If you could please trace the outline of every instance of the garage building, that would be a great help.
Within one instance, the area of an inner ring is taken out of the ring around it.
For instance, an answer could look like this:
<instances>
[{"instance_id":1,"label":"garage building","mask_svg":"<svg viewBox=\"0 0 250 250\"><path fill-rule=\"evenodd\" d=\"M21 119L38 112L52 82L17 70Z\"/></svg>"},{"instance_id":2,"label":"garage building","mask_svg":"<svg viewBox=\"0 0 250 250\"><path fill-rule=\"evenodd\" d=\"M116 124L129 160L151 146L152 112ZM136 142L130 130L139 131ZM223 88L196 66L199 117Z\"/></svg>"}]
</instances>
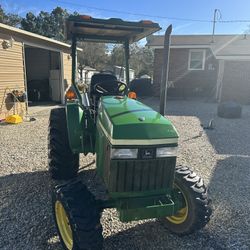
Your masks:
<instances>
[{"instance_id":1,"label":"garage building","mask_svg":"<svg viewBox=\"0 0 250 250\"><path fill-rule=\"evenodd\" d=\"M64 91L71 82L71 67L72 61L70 53L70 45L65 43L61 42L39 35L6 25L0 23L0 119L5 119L8 115L17 114L23 114L27 112L28 104L32 104L48 102L64 103Z\"/></svg>"}]
</instances>

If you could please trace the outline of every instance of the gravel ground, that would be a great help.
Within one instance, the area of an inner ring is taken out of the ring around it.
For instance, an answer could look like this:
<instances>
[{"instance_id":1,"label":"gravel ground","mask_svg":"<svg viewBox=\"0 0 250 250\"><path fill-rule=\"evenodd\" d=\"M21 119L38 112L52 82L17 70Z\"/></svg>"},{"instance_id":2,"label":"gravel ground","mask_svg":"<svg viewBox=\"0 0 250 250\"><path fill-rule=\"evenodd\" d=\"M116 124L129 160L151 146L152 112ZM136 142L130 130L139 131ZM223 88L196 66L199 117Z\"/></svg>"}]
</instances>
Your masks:
<instances>
[{"instance_id":1,"label":"gravel ground","mask_svg":"<svg viewBox=\"0 0 250 250\"><path fill-rule=\"evenodd\" d=\"M244 106L242 119L229 120L216 117L216 104L191 101L169 101L167 114L175 125L180 134L179 163L189 165L204 178L205 182L209 187L213 210L213 214L210 223L202 230L191 235L180 238L171 234L166 230L155 220L150 220L128 223L119 222L116 211L112 209L104 211L102 221L104 232L104 249L224 249L250 249L250 219L249 215L250 207L250 125L250 106ZM0 125L0 136L1 140L0 153L0 249L10 250L15 249L61 249L55 228L51 212L50 191L52 185L47 170L47 127L49 110L44 110L36 114L37 121L25 122L19 125ZM94 187L93 180L93 169L89 169L80 172L80 178L92 188ZM215 130L203 130L200 123L207 125L210 119L214 119ZM93 156L81 157L81 166L93 161ZM143 101L153 106L157 99L151 98Z\"/></svg>"}]
</instances>

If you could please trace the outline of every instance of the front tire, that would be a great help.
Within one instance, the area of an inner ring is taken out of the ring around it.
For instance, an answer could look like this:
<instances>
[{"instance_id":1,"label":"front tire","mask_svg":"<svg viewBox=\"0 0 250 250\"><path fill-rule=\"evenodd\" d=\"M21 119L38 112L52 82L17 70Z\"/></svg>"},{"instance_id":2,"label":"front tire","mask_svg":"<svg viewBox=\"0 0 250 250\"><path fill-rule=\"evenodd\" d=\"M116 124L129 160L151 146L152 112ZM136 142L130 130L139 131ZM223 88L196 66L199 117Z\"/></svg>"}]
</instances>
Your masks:
<instances>
[{"instance_id":1,"label":"front tire","mask_svg":"<svg viewBox=\"0 0 250 250\"><path fill-rule=\"evenodd\" d=\"M56 225L60 240L65 250L98 250L102 249L103 244L102 227L100 223L101 211L94 197L82 183L78 181L79 182L70 183L56 187L52 197L53 213Z\"/></svg>"},{"instance_id":2,"label":"front tire","mask_svg":"<svg viewBox=\"0 0 250 250\"><path fill-rule=\"evenodd\" d=\"M177 165L175 175L174 188L178 190L182 195L185 202L185 206L181 209L174 215L161 219L162 225L172 232L179 235L187 235L199 230L205 226L209 222L211 213L211 209L209 205L209 200L207 196L207 189L204 184L202 179L187 167Z\"/></svg>"},{"instance_id":3,"label":"front tire","mask_svg":"<svg viewBox=\"0 0 250 250\"><path fill-rule=\"evenodd\" d=\"M51 110L49 121L49 126L48 147L49 171L52 178L57 180L62 179L67 180L76 177L79 169L79 154L73 153L70 147L69 143L67 125L65 108L57 108Z\"/></svg>"}]
</instances>

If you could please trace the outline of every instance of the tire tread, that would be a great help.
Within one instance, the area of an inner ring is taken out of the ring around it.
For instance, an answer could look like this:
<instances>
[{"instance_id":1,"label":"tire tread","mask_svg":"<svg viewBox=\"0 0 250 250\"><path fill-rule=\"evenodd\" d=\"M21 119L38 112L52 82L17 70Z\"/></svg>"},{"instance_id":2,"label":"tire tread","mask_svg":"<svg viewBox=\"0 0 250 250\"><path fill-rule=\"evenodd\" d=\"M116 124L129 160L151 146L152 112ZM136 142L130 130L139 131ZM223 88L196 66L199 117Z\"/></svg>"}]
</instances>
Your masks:
<instances>
[{"instance_id":1,"label":"tire tread","mask_svg":"<svg viewBox=\"0 0 250 250\"><path fill-rule=\"evenodd\" d=\"M56 199L60 200L65 208L67 214L68 214L71 226L73 233L73 250L98 250L102 249L103 241L102 231L102 227L100 223L100 219L102 210L99 206L92 193L88 190L86 186L79 181L74 182L59 186L55 188Z\"/></svg>"},{"instance_id":2,"label":"tire tread","mask_svg":"<svg viewBox=\"0 0 250 250\"><path fill-rule=\"evenodd\" d=\"M164 226L171 231L181 236L190 234L196 231L201 229L209 222L212 211L210 207L210 200L208 199L206 186L205 186L202 178L201 178L194 172L185 166L180 165L176 167L176 174L175 178L177 179L176 181L180 182L186 187L188 191L189 197L193 202L194 206L192 213L194 212L192 222L185 224L185 222L178 226L165 219L160 220Z\"/></svg>"},{"instance_id":3,"label":"tire tread","mask_svg":"<svg viewBox=\"0 0 250 250\"><path fill-rule=\"evenodd\" d=\"M79 169L79 154L75 154L71 151L69 143L68 136L66 120L66 115L65 108L57 108L51 110L49 122L48 150L48 164L50 173L52 178L57 180L62 179L67 180L76 177Z\"/></svg>"}]
</instances>

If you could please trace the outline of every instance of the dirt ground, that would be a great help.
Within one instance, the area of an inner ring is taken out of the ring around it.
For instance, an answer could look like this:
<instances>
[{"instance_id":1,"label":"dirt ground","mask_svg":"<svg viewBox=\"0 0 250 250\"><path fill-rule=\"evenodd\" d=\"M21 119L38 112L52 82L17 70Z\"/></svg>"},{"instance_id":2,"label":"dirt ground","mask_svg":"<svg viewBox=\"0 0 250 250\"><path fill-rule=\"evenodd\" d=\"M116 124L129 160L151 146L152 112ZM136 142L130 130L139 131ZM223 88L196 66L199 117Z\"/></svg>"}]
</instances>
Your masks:
<instances>
[{"instance_id":1,"label":"dirt ground","mask_svg":"<svg viewBox=\"0 0 250 250\"><path fill-rule=\"evenodd\" d=\"M178 163L191 166L199 175L203 177L209 189L213 212L210 223L202 230L189 236L179 237L173 235L165 229L155 220L150 220L128 223L119 222L115 209L104 210L102 218L102 222L104 230L104 249L111 249L229 249L250 249L250 219L249 215L250 207L250 106L244 106L242 119L225 119L216 117L216 104L197 101L168 101L167 108L167 115L176 127L180 135ZM62 249L56 233L52 215L50 195L52 183L47 172L47 132L49 109L33 114L37 119L31 122L25 122L19 125L0 125L0 249L10 250L15 249ZM94 172L90 170L80 172L80 178L90 186L95 187ZM204 130L200 124L207 125L212 118L215 128L211 130ZM158 100L154 98L149 98L144 101L156 109ZM93 156L81 157L81 166L93 160Z\"/></svg>"}]
</instances>

